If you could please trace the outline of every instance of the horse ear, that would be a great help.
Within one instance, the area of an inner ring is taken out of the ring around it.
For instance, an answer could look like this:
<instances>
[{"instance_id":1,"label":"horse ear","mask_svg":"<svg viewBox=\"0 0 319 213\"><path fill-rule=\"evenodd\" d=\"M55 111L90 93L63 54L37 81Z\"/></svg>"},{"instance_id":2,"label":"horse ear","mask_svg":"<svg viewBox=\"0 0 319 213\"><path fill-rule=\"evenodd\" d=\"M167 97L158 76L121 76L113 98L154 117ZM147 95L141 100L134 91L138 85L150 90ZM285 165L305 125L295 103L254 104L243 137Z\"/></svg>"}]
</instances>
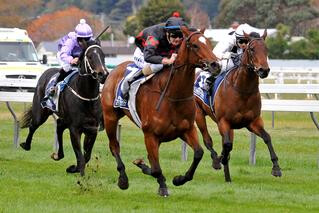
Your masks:
<instances>
[{"instance_id":1,"label":"horse ear","mask_svg":"<svg viewBox=\"0 0 319 213\"><path fill-rule=\"evenodd\" d=\"M243 35L246 36L244 37L249 39L250 37L248 33L247 35L247 33L243 31Z\"/></svg>"},{"instance_id":2,"label":"horse ear","mask_svg":"<svg viewBox=\"0 0 319 213\"><path fill-rule=\"evenodd\" d=\"M206 29L207 28L201 28L200 31L203 35L204 33Z\"/></svg>"},{"instance_id":3,"label":"horse ear","mask_svg":"<svg viewBox=\"0 0 319 213\"><path fill-rule=\"evenodd\" d=\"M265 40L267 36L267 29L265 29L263 35L262 36L263 40Z\"/></svg>"},{"instance_id":4,"label":"horse ear","mask_svg":"<svg viewBox=\"0 0 319 213\"><path fill-rule=\"evenodd\" d=\"M186 26L181 26L181 30L185 37L189 37L187 36L191 33L190 32Z\"/></svg>"}]
</instances>

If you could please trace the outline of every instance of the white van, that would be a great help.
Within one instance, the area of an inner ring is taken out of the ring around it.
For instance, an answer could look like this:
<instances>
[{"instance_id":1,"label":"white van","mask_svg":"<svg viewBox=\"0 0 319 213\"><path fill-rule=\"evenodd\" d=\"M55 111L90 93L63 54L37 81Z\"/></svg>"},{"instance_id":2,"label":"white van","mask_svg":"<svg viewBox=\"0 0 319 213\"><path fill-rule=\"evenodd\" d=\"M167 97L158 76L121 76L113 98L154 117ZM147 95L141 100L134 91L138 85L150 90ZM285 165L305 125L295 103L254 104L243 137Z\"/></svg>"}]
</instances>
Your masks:
<instances>
[{"instance_id":1,"label":"white van","mask_svg":"<svg viewBox=\"0 0 319 213\"><path fill-rule=\"evenodd\" d=\"M35 47L26 30L15 28L0 28L0 91L33 91L40 76L48 67L47 65L47 58L45 54L42 59L43 60L39 60Z\"/></svg>"}]
</instances>

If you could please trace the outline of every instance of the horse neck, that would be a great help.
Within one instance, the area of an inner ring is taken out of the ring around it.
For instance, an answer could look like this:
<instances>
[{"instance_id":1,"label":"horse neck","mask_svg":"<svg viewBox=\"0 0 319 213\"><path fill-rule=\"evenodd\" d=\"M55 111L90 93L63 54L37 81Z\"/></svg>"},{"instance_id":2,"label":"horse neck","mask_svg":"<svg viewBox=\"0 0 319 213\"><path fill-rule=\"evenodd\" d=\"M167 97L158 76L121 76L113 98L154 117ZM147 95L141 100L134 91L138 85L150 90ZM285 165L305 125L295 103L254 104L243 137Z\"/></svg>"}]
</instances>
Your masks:
<instances>
[{"instance_id":1,"label":"horse neck","mask_svg":"<svg viewBox=\"0 0 319 213\"><path fill-rule=\"evenodd\" d=\"M238 91L242 91L243 94L252 92L256 91L256 88L258 88L259 80L258 76L257 75L254 71L250 70L249 69L247 65L248 65L249 57L247 52L245 52L240 65L236 72L235 71L232 77L233 85Z\"/></svg>"},{"instance_id":2,"label":"horse neck","mask_svg":"<svg viewBox=\"0 0 319 213\"><path fill-rule=\"evenodd\" d=\"M95 98L99 93L99 84L97 80L92 78L92 76L90 75L81 75L80 73L75 81L75 82L77 90L76 90L80 96L87 98ZM83 69L82 67L79 69ZM81 73L81 70L80 71Z\"/></svg>"},{"instance_id":3,"label":"horse neck","mask_svg":"<svg viewBox=\"0 0 319 213\"><path fill-rule=\"evenodd\" d=\"M170 86L168 93L169 97L174 98L179 98L184 99L182 98L187 98L193 95L193 87L195 79L195 68L190 65L186 64L186 65L175 70Z\"/></svg>"}]
</instances>

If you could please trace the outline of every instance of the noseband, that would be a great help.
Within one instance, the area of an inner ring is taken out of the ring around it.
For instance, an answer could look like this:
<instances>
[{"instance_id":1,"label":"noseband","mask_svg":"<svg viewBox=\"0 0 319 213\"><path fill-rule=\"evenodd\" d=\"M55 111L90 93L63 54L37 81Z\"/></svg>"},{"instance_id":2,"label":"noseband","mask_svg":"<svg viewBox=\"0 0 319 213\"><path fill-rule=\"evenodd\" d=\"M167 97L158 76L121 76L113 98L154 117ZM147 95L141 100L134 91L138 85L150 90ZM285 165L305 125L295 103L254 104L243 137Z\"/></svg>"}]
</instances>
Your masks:
<instances>
[{"instance_id":1,"label":"noseband","mask_svg":"<svg viewBox=\"0 0 319 213\"><path fill-rule=\"evenodd\" d=\"M102 51L100 46L98 45L91 45L85 50L84 57L84 66L86 73L82 74L80 73L78 74L82 76L86 76L90 75L93 79L98 79L96 78L98 72L92 68L92 67L88 59L87 54L89 50L93 48L97 48ZM104 65L100 57L100 54L97 54L97 56L103 68L104 73L108 73L108 71L104 69ZM95 73L96 75L94 75Z\"/></svg>"}]
</instances>

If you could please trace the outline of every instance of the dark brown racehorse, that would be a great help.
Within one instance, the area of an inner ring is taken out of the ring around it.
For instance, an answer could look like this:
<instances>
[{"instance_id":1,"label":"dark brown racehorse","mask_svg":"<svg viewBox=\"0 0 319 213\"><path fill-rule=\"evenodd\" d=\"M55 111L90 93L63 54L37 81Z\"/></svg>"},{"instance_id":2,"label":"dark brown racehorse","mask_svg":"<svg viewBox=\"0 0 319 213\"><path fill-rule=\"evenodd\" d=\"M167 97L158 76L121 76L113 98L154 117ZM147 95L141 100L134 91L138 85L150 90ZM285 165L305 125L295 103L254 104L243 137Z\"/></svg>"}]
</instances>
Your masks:
<instances>
[{"instance_id":1,"label":"dark brown racehorse","mask_svg":"<svg viewBox=\"0 0 319 213\"><path fill-rule=\"evenodd\" d=\"M141 121L150 167L145 164L143 160L139 159L133 163L142 169L143 173L155 177L159 185L159 194L162 196L167 196L168 192L165 178L162 172L159 161L159 148L161 143L173 140L179 137L185 141L194 151L194 156L193 161L188 171L183 175L176 176L172 183L177 186L182 185L188 181L192 180L194 174L203 154L203 150L199 144L197 132L194 124L196 108L193 93L193 86L195 78L195 67L209 67L218 66L216 62L217 58L213 55L210 41L203 36L203 30L192 32L187 27L182 27L182 31L185 37L178 52L178 56L173 67L167 67L144 84L140 88L137 95L136 105L137 111ZM116 137L116 130L119 119L125 115L132 119L128 110L113 108L113 103L115 96L115 91L119 82L123 77L126 67L130 62L124 62L111 72L103 88L101 97L105 129L109 139L109 146L112 153L116 160L119 173L118 186L122 189L127 189L129 186L124 164L121 159L119 142ZM156 110L156 106L168 80L169 82L165 95L158 111Z\"/></svg>"},{"instance_id":2,"label":"dark brown racehorse","mask_svg":"<svg viewBox=\"0 0 319 213\"><path fill-rule=\"evenodd\" d=\"M243 54L240 66L228 74L220 86L215 97L214 112L208 107L196 96L197 111L196 116L196 122L202 134L205 145L210 152L213 160L213 166L216 170L221 168L220 161L224 166L225 181L230 182L231 180L229 169L229 154L232 149L234 134L233 129L239 129L244 127L257 135L263 139L269 150L271 159L273 163L272 175L279 177L282 175L278 162L278 158L273 148L270 135L265 131L263 121L261 117L261 97L259 91L259 78L266 78L270 71L267 59L267 48L264 41L267 35L266 29L261 38L258 33L244 34L249 41L247 48ZM205 118L206 114L210 117L217 123L219 131L222 137L222 152L219 159L213 148L213 142L208 132Z\"/></svg>"}]
</instances>

